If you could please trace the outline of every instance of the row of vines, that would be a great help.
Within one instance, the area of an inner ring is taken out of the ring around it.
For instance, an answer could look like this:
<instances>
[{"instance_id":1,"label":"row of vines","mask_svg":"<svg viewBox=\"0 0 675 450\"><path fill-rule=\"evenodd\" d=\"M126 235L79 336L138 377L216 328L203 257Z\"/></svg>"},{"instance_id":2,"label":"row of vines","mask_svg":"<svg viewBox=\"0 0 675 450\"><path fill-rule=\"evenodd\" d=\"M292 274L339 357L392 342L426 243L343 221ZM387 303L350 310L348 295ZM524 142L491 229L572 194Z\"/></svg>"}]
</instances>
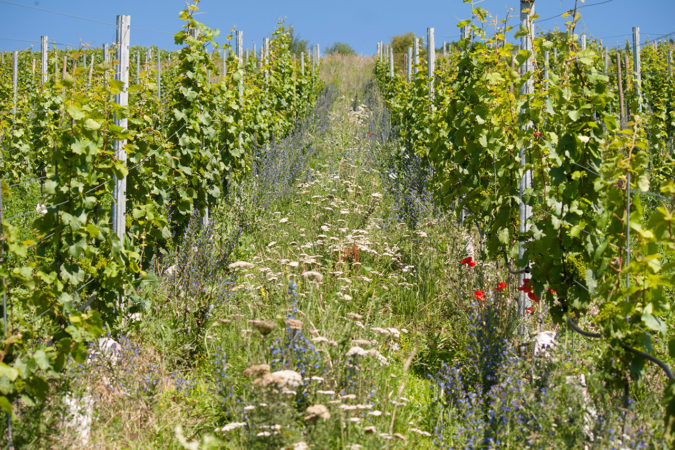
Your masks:
<instances>
[{"instance_id":1,"label":"row of vines","mask_svg":"<svg viewBox=\"0 0 675 450\"><path fill-rule=\"evenodd\" d=\"M40 70L31 70L39 56L27 50L19 53L18 97L14 105L11 63L0 67L0 130L2 194L0 240L0 286L7 326L0 346L0 408L11 414L17 401L30 405L46 396L50 381L71 359L82 362L89 352L87 344L105 331L115 328L138 309L136 290L156 256L178 244L191 218L223 202L229 189L250 171L253 154L269 143L287 136L313 107L320 88L318 65L296 59L290 49L290 34L282 23L274 33L264 59L239 60L230 47L231 34L223 45L216 42L217 33L194 19L197 1L180 14L185 26L175 36L175 42L183 48L177 52L162 52L160 78L153 63L138 68L139 78L135 80L136 65L132 58L128 108L117 105L112 97L126 87L113 77L117 60L105 61L98 50L50 51L49 67L62 66L42 84ZM126 233L120 242L111 225L114 179L127 178ZM127 161L118 160L113 147L116 140L126 140ZM115 118L128 118L128 130L115 125ZM89 67L76 65L83 60L95 63Z\"/></svg>"},{"instance_id":2,"label":"row of vines","mask_svg":"<svg viewBox=\"0 0 675 450\"><path fill-rule=\"evenodd\" d=\"M675 361L673 285L675 278L675 188L673 138L675 134L675 83L667 62L673 43L642 48L642 83L638 85L625 50L610 49L606 65L604 51L595 40L582 49L574 30L580 14L572 14L564 32L551 32L535 38L532 52L516 47L505 38L510 29L505 20L495 23L483 8L474 8L473 18L458 25L469 27L470 33L437 62L432 93L423 60L409 83L402 70L390 76L388 60L377 62L376 75L401 143L401 159L419 157L439 203L465 217L464 226L477 228L482 238L482 257L505 265L514 273L525 266L527 279L519 289L529 293L533 310L545 299L553 323L587 327L586 336L604 338L607 343L599 360L616 386L625 386L644 375L650 359L664 369L663 383L666 430L675 435L675 383L669 370ZM532 209L525 233L519 231L521 201ZM617 57L623 65L622 98L618 91ZM528 171L532 174L531 186L520 193L521 180ZM534 71L517 71L528 60L534 63ZM620 121L621 99L628 114L624 125ZM520 93L527 82L535 86L531 94ZM528 164L521 164L520 151L524 148ZM524 245L524 256L519 259L518 244ZM531 31L520 28L515 37Z\"/></svg>"}]
</instances>

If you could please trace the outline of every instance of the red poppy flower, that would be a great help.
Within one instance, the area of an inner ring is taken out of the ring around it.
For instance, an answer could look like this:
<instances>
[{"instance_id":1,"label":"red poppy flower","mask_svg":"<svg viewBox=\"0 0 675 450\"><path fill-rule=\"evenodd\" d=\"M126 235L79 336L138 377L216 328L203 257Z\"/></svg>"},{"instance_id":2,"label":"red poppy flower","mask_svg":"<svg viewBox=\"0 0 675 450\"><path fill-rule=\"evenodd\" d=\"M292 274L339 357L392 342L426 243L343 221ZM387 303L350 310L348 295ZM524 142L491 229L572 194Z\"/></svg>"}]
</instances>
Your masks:
<instances>
[{"instance_id":1,"label":"red poppy flower","mask_svg":"<svg viewBox=\"0 0 675 450\"><path fill-rule=\"evenodd\" d=\"M471 265L472 262L473 264L473 258L470 256L469 256L460 261L460 264L467 264Z\"/></svg>"},{"instance_id":2,"label":"red poppy flower","mask_svg":"<svg viewBox=\"0 0 675 450\"><path fill-rule=\"evenodd\" d=\"M471 268L472 267L476 266L476 262L472 261L468 262L468 264Z\"/></svg>"},{"instance_id":3,"label":"red poppy flower","mask_svg":"<svg viewBox=\"0 0 675 450\"><path fill-rule=\"evenodd\" d=\"M529 299L537 303L540 301L538 297L532 292L531 291L527 293Z\"/></svg>"},{"instance_id":4,"label":"red poppy flower","mask_svg":"<svg viewBox=\"0 0 675 450\"><path fill-rule=\"evenodd\" d=\"M539 137L543 136L542 135L542 132L537 131L533 133L533 136L538 138Z\"/></svg>"},{"instance_id":5,"label":"red poppy flower","mask_svg":"<svg viewBox=\"0 0 675 450\"><path fill-rule=\"evenodd\" d=\"M371 136L372 135L371 132L368 132L368 135Z\"/></svg>"},{"instance_id":6,"label":"red poppy flower","mask_svg":"<svg viewBox=\"0 0 675 450\"><path fill-rule=\"evenodd\" d=\"M531 292L532 288L533 287L529 286L528 285L531 280L532 279L526 278L525 279L524 277L522 286L518 287L519 292L520 291L527 292L525 293Z\"/></svg>"},{"instance_id":7,"label":"red poppy flower","mask_svg":"<svg viewBox=\"0 0 675 450\"><path fill-rule=\"evenodd\" d=\"M549 290L553 295L554 293L554 295L558 293L554 290L550 288L548 288L548 292Z\"/></svg>"},{"instance_id":8,"label":"red poppy flower","mask_svg":"<svg viewBox=\"0 0 675 450\"><path fill-rule=\"evenodd\" d=\"M475 292L475 299L482 300L480 301L485 301L485 292L481 291L482 290L478 290L476 291Z\"/></svg>"},{"instance_id":9,"label":"red poppy flower","mask_svg":"<svg viewBox=\"0 0 675 450\"><path fill-rule=\"evenodd\" d=\"M495 289L495 290L499 291L503 291L506 287L508 285L504 282L500 282Z\"/></svg>"},{"instance_id":10,"label":"red poppy flower","mask_svg":"<svg viewBox=\"0 0 675 450\"><path fill-rule=\"evenodd\" d=\"M527 308L525 313L528 314L530 314L534 308L534 305L531 306Z\"/></svg>"}]
</instances>

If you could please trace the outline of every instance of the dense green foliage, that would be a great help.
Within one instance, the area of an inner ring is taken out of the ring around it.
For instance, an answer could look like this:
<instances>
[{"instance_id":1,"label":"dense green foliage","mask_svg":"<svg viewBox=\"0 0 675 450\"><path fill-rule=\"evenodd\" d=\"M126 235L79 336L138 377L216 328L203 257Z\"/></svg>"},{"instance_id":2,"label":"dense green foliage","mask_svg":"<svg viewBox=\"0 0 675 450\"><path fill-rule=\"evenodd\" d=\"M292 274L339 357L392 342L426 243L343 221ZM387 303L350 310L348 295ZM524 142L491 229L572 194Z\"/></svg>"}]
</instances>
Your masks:
<instances>
[{"instance_id":1,"label":"dense green foliage","mask_svg":"<svg viewBox=\"0 0 675 450\"><path fill-rule=\"evenodd\" d=\"M135 62L132 57L129 107L119 107L112 98L126 86L112 79L115 62L93 64L94 51L50 52L50 67L67 62L40 87L39 74L24 69L20 73L17 114L12 113L11 66L4 65L0 74L2 97L0 121L3 161L0 171L4 212L1 231L0 292L8 301L9 326L3 337L0 356L0 408L11 413L17 398L30 405L46 396L49 380L56 376L70 357L81 363L89 352L87 344L106 329L113 329L139 308L137 289L152 259L171 249L195 213L200 214L222 202L230 184L242 179L251 168L253 150L288 134L314 103L319 87L318 74L307 69L303 76L289 49L291 38L282 23L275 33L268 59L259 67L255 59L246 67L230 54L226 73L219 73L222 62L210 49L220 47L214 40L218 33L195 21L196 1L180 14L186 25L174 38L183 48L177 53L163 53L161 101L158 97L154 62L147 61L138 83L134 81ZM121 242L110 225L114 178L128 177L126 235ZM127 163L115 157L113 142L126 139ZM20 67L28 68L37 56L32 52L20 52ZM114 118L128 117L128 130L115 125ZM75 67L84 55L91 63L86 67Z\"/></svg>"},{"instance_id":2,"label":"dense green foliage","mask_svg":"<svg viewBox=\"0 0 675 450\"><path fill-rule=\"evenodd\" d=\"M295 31L294 27L290 26L289 28L290 44L290 50L295 57L300 57L301 53L309 54L308 46L310 41L301 38L299 34Z\"/></svg>"},{"instance_id":3,"label":"dense green foliage","mask_svg":"<svg viewBox=\"0 0 675 450\"><path fill-rule=\"evenodd\" d=\"M594 327L611 344L602 358L609 378L622 384L641 377L647 360L626 347L652 354L672 365L675 358L672 298L675 275L674 194L672 138L675 119L673 77L664 67L669 46L643 49L643 99L638 97L632 80L623 79L630 120L625 128L618 121L618 98L612 78L603 66L602 54L594 43L582 51L573 32L580 15L574 14L568 24L568 32L534 39L534 54L506 42L504 26L491 36L486 36L487 11L476 7L470 39L463 39L447 60L440 60L435 77L435 95L430 98L425 70L419 70L410 86L400 74L390 79L387 62L377 65L376 74L389 106L392 120L407 152L421 156L426 163L438 201L446 207L468 212L467 226L477 226L485 242L485 255L498 262L504 259L509 267L529 267L531 281L524 287L536 308L541 298L552 304L552 320L561 324L570 316ZM675 432L673 380L665 386L666 421L670 421L670 433ZM533 209L528 233L519 233L519 207L522 201ZM528 169L533 175L532 187L519 196L521 179ZM533 57L536 70L520 74L513 69ZM534 94L519 94L525 82L534 84ZM519 242L524 242L524 259L517 259ZM521 166L520 149L526 150L527 164ZM612 51L610 56L623 59L623 53ZM545 65L544 53L550 53L550 66ZM518 30L517 37L528 30Z\"/></svg>"},{"instance_id":4,"label":"dense green foliage","mask_svg":"<svg viewBox=\"0 0 675 450\"><path fill-rule=\"evenodd\" d=\"M465 231L454 217L437 209L420 180L427 176L415 155L403 154L372 76L373 58L335 56L322 59L321 76L327 85L312 111L288 137L253 151L251 173L228 187L227 201L212 207L207 227L194 215L184 235L149 269L133 300L146 302L132 319L93 344L85 364L69 363L59 378L49 379L50 391L44 403L32 407L15 402L14 443L17 448L129 447L136 448L392 448L582 448L660 448L664 439L659 402L661 377L652 369L626 393L609 389L597 356L605 347L559 327L553 347L535 356L514 334L519 320L512 305L518 294L516 277L466 243L480 243L477 229ZM468 253L477 259L471 264L461 264ZM271 384L265 363L278 381Z\"/></svg>"},{"instance_id":5,"label":"dense green foliage","mask_svg":"<svg viewBox=\"0 0 675 450\"><path fill-rule=\"evenodd\" d=\"M414 47L415 34L411 32L406 33L394 36L391 40L391 44L394 55L395 65L402 68L404 67L405 57L407 54L408 47ZM422 52L426 55L426 50L422 44L420 48L420 57L423 57Z\"/></svg>"}]
</instances>

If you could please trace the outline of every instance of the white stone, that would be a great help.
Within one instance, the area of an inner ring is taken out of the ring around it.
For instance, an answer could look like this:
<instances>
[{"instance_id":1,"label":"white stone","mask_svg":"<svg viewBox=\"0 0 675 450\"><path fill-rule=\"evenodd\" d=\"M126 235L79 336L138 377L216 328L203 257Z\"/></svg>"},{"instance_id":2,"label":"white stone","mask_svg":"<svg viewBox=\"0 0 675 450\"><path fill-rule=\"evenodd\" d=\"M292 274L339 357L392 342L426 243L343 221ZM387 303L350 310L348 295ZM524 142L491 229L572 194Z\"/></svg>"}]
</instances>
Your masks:
<instances>
[{"instance_id":1,"label":"white stone","mask_svg":"<svg viewBox=\"0 0 675 450\"><path fill-rule=\"evenodd\" d=\"M66 427L73 430L78 440L79 446L84 447L88 446L90 438L94 401L91 395L85 395L81 397L76 397L70 394L63 397L63 403L67 406L68 412L67 411Z\"/></svg>"},{"instance_id":2,"label":"white stone","mask_svg":"<svg viewBox=\"0 0 675 450\"><path fill-rule=\"evenodd\" d=\"M556 345L556 332L552 331L544 331L537 333L533 336L532 341L534 344L534 356L542 356L550 359L551 356L548 350L553 349Z\"/></svg>"},{"instance_id":3,"label":"white stone","mask_svg":"<svg viewBox=\"0 0 675 450\"><path fill-rule=\"evenodd\" d=\"M98 358L109 362L113 364L117 363L120 357L121 348L120 344L113 339L108 337L103 337L98 339L91 355L90 354L90 359Z\"/></svg>"}]
</instances>

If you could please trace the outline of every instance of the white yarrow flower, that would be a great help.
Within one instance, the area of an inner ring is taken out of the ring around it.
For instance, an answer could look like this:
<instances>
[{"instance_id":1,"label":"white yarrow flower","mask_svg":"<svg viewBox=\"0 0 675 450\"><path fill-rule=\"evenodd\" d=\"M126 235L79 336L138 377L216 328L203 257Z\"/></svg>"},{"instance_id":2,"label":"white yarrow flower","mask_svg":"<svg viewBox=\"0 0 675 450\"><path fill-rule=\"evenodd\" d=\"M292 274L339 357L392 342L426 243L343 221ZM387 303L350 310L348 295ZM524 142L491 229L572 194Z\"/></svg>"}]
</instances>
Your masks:
<instances>
[{"instance_id":1,"label":"white yarrow flower","mask_svg":"<svg viewBox=\"0 0 675 450\"><path fill-rule=\"evenodd\" d=\"M246 426L246 423L242 422L235 422L227 424L221 428L216 429L213 431L218 432L226 432Z\"/></svg>"},{"instance_id":2,"label":"white yarrow flower","mask_svg":"<svg viewBox=\"0 0 675 450\"><path fill-rule=\"evenodd\" d=\"M232 270L243 268L251 268L255 266L251 263L244 261L238 261L233 263L232 263L227 267Z\"/></svg>"},{"instance_id":3,"label":"white yarrow flower","mask_svg":"<svg viewBox=\"0 0 675 450\"><path fill-rule=\"evenodd\" d=\"M320 283L323 279L323 275L320 273L316 271L307 271L302 274L302 275L306 280L311 281L315 281Z\"/></svg>"},{"instance_id":4,"label":"white yarrow flower","mask_svg":"<svg viewBox=\"0 0 675 450\"><path fill-rule=\"evenodd\" d=\"M293 389L302 385L302 376L297 372L290 370L284 370L265 374L263 377L254 381L254 385L259 385L266 387L271 385L280 388L288 388Z\"/></svg>"}]
</instances>

